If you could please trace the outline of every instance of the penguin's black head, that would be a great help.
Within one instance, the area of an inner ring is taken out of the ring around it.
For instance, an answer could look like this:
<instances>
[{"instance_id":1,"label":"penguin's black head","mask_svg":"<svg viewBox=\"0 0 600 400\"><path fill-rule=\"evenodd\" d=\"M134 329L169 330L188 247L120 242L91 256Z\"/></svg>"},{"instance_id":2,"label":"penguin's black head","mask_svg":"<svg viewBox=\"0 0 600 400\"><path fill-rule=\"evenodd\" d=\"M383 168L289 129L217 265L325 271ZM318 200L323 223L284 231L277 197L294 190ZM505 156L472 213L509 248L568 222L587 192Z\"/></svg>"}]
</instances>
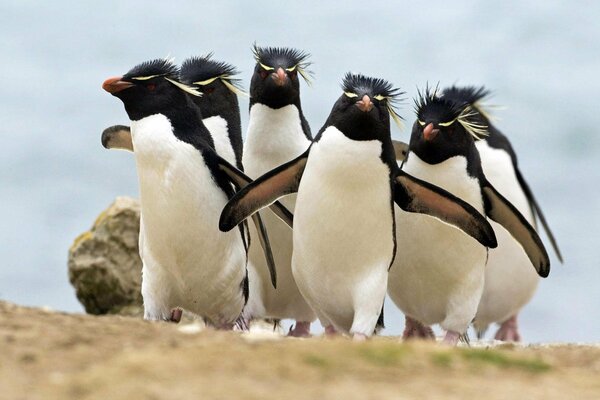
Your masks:
<instances>
[{"instance_id":1,"label":"penguin's black head","mask_svg":"<svg viewBox=\"0 0 600 400\"><path fill-rule=\"evenodd\" d=\"M180 82L178 76L179 70L171 61L163 59L156 59L138 65L122 76L107 79L102 85L103 89L122 100L126 110L131 120L138 120L151 115L182 107L187 107L189 103L187 94L198 96L202 95L194 88Z\"/></svg>"},{"instance_id":2,"label":"penguin's black head","mask_svg":"<svg viewBox=\"0 0 600 400\"><path fill-rule=\"evenodd\" d=\"M366 140L381 139L390 136L390 115L395 121L400 122L400 118L396 111L394 106L402 92L390 83L382 79L369 77L359 74L346 73L342 85L343 93L336 102L329 117L327 125L333 125L347 136L355 140Z\"/></svg>"},{"instance_id":3,"label":"penguin's black head","mask_svg":"<svg viewBox=\"0 0 600 400\"><path fill-rule=\"evenodd\" d=\"M490 126L490 116L485 108L481 103L490 96L490 91L485 88L486 87L466 86L460 87L456 86L451 86L451 87L444 89L441 96L458 104L471 107L474 114L472 117L479 125L486 126Z\"/></svg>"},{"instance_id":4,"label":"penguin's black head","mask_svg":"<svg viewBox=\"0 0 600 400\"><path fill-rule=\"evenodd\" d=\"M234 110L239 109L237 95L239 93L244 93L240 86L240 80L233 77L239 73L232 65L223 62L212 60L212 53L205 56L189 58L182 63L180 73L180 78L183 83L197 87L202 93L202 97L193 97L193 101L200 107L203 117L205 118L217 115L222 115Z\"/></svg>"},{"instance_id":5,"label":"penguin's black head","mask_svg":"<svg viewBox=\"0 0 600 400\"><path fill-rule=\"evenodd\" d=\"M487 127L480 124L474 119L475 113L469 104L462 101L454 101L444 96L439 96L437 88L433 89L426 88L424 92L419 92L419 96L415 101L415 110L417 118L413 126L410 144L410 150L426 161L432 163L437 163L456 155L465 155L470 152L475 140L487 134Z\"/></svg>"},{"instance_id":6,"label":"penguin's black head","mask_svg":"<svg viewBox=\"0 0 600 400\"><path fill-rule=\"evenodd\" d=\"M256 63L250 87L251 106L256 103L264 104L272 108L280 108L290 104L300 105L300 90L299 75L310 84L310 71L306 70L311 63L308 60L309 54L296 49L275 47L260 47L254 44L253 51Z\"/></svg>"}]
</instances>

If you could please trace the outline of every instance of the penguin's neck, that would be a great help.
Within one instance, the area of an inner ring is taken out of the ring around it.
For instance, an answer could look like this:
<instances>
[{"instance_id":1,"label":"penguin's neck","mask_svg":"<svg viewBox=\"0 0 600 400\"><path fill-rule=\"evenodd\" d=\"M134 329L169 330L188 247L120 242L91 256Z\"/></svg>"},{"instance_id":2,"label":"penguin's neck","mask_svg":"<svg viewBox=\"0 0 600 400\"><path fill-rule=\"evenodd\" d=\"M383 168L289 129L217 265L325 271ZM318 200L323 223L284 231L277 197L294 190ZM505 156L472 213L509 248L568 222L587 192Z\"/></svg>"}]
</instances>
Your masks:
<instances>
[{"instance_id":1,"label":"penguin's neck","mask_svg":"<svg viewBox=\"0 0 600 400\"><path fill-rule=\"evenodd\" d=\"M402 167L402 170L420 179L438 186L467 202L480 212L484 211L480 184L480 180L476 177L472 176L468 171L468 161L466 157L459 155L450 157L443 161L435 164L431 164L426 161L421 159L417 154L411 152Z\"/></svg>"},{"instance_id":2,"label":"penguin's neck","mask_svg":"<svg viewBox=\"0 0 600 400\"><path fill-rule=\"evenodd\" d=\"M246 160L261 158L268 161L272 168L291 160L299 155L308 148L311 142L303 126L303 116L300 109L294 105L289 105L276 109L271 108L263 104L257 103L251 106L249 122L246 140L244 147L244 165L248 167Z\"/></svg>"}]
</instances>

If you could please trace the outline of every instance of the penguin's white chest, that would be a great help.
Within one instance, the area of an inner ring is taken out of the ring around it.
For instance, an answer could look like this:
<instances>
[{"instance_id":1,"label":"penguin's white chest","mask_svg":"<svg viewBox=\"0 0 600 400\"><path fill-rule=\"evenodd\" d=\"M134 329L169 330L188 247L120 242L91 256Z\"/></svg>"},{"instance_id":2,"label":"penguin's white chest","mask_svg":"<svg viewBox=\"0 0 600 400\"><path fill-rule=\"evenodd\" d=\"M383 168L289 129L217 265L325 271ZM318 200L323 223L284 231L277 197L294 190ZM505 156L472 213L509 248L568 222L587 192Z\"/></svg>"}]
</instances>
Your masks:
<instances>
[{"instance_id":1,"label":"penguin's white chest","mask_svg":"<svg viewBox=\"0 0 600 400\"><path fill-rule=\"evenodd\" d=\"M482 292L486 255L486 248L480 245L477 241L456 228L428 216L405 212L397 207L396 212L398 252L390 272L389 283L389 293L394 302L408 315L426 324L442 323L443 328L460 332L464 331L473 317ZM438 186L467 202L480 212L484 211L479 181L467 174L467 162L465 158L457 156L435 165L427 164L412 152L403 168L407 173Z\"/></svg>"},{"instance_id":2,"label":"penguin's white chest","mask_svg":"<svg viewBox=\"0 0 600 400\"><path fill-rule=\"evenodd\" d=\"M309 147L310 141L305 135L302 129L300 114L296 106L290 105L277 109L273 109L262 104L256 104L251 107L246 140L244 144L244 150L243 161L246 172L252 177L257 177L274 168L297 157Z\"/></svg>"},{"instance_id":3,"label":"penguin's white chest","mask_svg":"<svg viewBox=\"0 0 600 400\"><path fill-rule=\"evenodd\" d=\"M194 299L194 304L179 304L201 315L211 317L214 310L203 309L204 304L220 308L219 299L239 297L239 285L245 273L245 252L238 230L223 233L218 230L218 218L227 201L226 195L217 185L199 150L175 137L169 120L163 115L158 114L131 123L131 128L140 187L141 210L144 223L143 254L151 256L161 274L169 276L169 280L164 280L158 285L164 285L185 303L186 299ZM156 288L159 292L165 288Z\"/></svg>"},{"instance_id":4,"label":"penguin's white chest","mask_svg":"<svg viewBox=\"0 0 600 400\"><path fill-rule=\"evenodd\" d=\"M219 116L213 116L208 118L204 118L203 122L211 134L214 142L215 152L233 165L236 165L236 160L235 155L229 136L227 120Z\"/></svg>"},{"instance_id":5,"label":"penguin's white chest","mask_svg":"<svg viewBox=\"0 0 600 400\"><path fill-rule=\"evenodd\" d=\"M283 223L267 211L262 213L263 219L267 227L276 264L278 279L277 289L272 288L263 252L257 239L252 240L249 255L249 276L255 278L250 281L250 298L246 311L260 317L265 316L276 318L292 318L302 321L314 321L314 314L300 293L291 272L292 244L292 231ZM245 171L251 178L256 178L276 167L295 158L304 152L311 143L303 132L299 110L293 104L275 110L262 104L254 104L250 110L250 115L242 159ZM292 195L280 200L290 211L294 211L296 195Z\"/></svg>"},{"instance_id":6,"label":"penguin's white chest","mask_svg":"<svg viewBox=\"0 0 600 400\"><path fill-rule=\"evenodd\" d=\"M321 320L329 321L341 330L349 331L355 314L367 309L371 310L369 315L375 314L375 320L380 309L385 291L388 267L393 255L393 225L391 205L390 169L381 159L382 148L380 141L355 141L348 138L334 127L329 127L324 132L320 141L313 144L299 188L295 211L293 273L300 290Z\"/></svg>"}]
</instances>

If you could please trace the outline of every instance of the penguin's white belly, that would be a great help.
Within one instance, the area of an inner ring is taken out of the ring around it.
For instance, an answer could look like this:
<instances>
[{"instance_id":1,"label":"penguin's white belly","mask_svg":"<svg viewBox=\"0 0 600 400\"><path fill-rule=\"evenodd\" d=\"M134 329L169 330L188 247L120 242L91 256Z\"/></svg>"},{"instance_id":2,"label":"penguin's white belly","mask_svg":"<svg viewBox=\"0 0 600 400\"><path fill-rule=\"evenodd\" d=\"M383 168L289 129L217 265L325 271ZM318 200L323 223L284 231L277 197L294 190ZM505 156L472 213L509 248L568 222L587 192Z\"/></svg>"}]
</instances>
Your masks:
<instances>
[{"instance_id":1,"label":"penguin's white belly","mask_svg":"<svg viewBox=\"0 0 600 400\"><path fill-rule=\"evenodd\" d=\"M204 118L203 122L211 134L214 142L216 153L233 165L236 165L236 160L234 151L228 133L228 125L226 120L219 116L212 116L214 117Z\"/></svg>"},{"instance_id":2,"label":"penguin's white belly","mask_svg":"<svg viewBox=\"0 0 600 400\"><path fill-rule=\"evenodd\" d=\"M250 224L252 239L249 254L249 267L250 295L248 304L245 309L247 317L290 318L300 321L314 321L315 314L299 292L291 271L292 243L292 230L268 210L263 210L261 214L267 228L277 270L277 290L272 287L264 255L253 224ZM246 174L252 178L256 178L276 167L297 157L309 147L310 143L301 128L300 114L295 106L288 106L275 110L261 104L254 104L251 109L247 136L244 144L243 163ZM290 211L294 212L296 195L292 195L280 200Z\"/></svg>"},{"instance_id":3,"label":"penguin's white belly","mask_svg":"<svg viewBox=\"0 0 600 400\"><path fill-rule=\"evenodd\" d=\"M456 228L428 216L405 212L396 206L397 253L394 263L390 270L388 293L396 305L407 315L429 325L440 323L444 329L460 332L465 332L476 312L483 288L486 259L486 248L480 245L477 241ZM467 202L483 214L483 204L478 180L467 175L465 157L453 157L437 165L431 165L424 162L415 154L411 153L403 168L407 173L445 189L451 193Z\"/></svg>"},{"instance_id":4,"label":"penguin's white belly","mask_svg":"<svg viewBox=\"0 0 600 400\"><path fill-rule=\"evenodd\" d=\"M144 260L143 291L145 305L156 308L156 315L147 312L148 317L163 318L164 309L181 306L216 323L227 323L237 319L243 306L241 287L245 274L245 251L238 229L223 234L218 228L219 215L227 201L226 195L216 184L200 152L192 146L177 139L172 133L170 122L163 115L154 115L131 123L140 188L141 210L143 218L142 246L141 253Z\"/></svg>"},{"instance_id":5,"label":"penguin's white belly","mask_svg":"<svg viewBox=\"0 0 600 400\"><path fill-rule=\"evenodd\" d=\"M490 220L496 234L498 245L497 249L490 249L488 262L486 270L484 291L479 306L475 323L476 328L482 330L491 323L504 321L519 311L531 298L535 292L539 281L539 277L522 248L502 226ZM493 186L517 208L532 225L533 219L528 201L517 179L511 158L505 151L491 148L484 140L476 142L481 157L484 173Z\"/></svg>"},{"instance_id":6,"label":"penguin's white belly","mask_svg":"<svg viewBox=\"0 0 600 400\"><path fill-rule=\"evenodd\" d=\"M294 221L294 248L292 270L301 292L313 308L324 325L331 325L344 332L372 334L383 303L386 289L387 271L393 255L393 225L391 205L390 171L380 158L382 150L380 141L352 141L334 127L328 127L320 141L313 144L299 188Z\"/></svg>"}]
</instances>

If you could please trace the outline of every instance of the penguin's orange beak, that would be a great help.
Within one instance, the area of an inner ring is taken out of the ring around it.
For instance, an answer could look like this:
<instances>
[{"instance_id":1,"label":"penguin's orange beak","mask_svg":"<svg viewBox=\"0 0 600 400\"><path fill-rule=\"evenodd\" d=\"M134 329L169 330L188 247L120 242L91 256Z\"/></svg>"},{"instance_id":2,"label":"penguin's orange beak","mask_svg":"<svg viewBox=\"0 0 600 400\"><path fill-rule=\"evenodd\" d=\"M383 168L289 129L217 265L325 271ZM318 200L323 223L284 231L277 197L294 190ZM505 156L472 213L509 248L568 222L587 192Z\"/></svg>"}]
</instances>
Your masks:
<instances>
[{"instance_id":1,"label":"penguin's orange beak","mask_svg":"<svg viewBox=\"0 0 600 400\"><path fill-rule=\"evenodd\" d=\"M426 141L430 141L434 139L437 135L439 133L439 129L434 129L434 127L433 123L429 123L423 130L423 136Z\"/></svg>"},{"instance_id":2,"label":"penguin's orange beak","mask_svg":"<svg viewBox=\"0 0 600 400\"><path fill-rule=\"evenodd\" d=\"M360 100L355 103L358 108L362 111L365 112L369 112L373 108L373 104L371 100L368 95L364 95L361 100Z\"/></svg>"},{"instance_id":3,"label":"penguin's orange beak","mask_svg":"<svg viewBox=\"0 0 600 400\"><path fill-rule=\"evenodd\" d=\"M287 75L283 69L284 68L279 67L276 72L271 75L274 80L276 85L279 86L284 86L287 82L288 78Z\"/></svg>"},{"instance_id":4,"label":"penguin's orange beak","mask_svg":"<svg viewBox=\"0 0 600 400\"><path fill-rule=\"evenodd\" d=\"M122 80L122 76L115 77L109 78L102 83L102 88L108 92L114 94L135 85L133 83L127 82Z\"/></svg>"}]
</instances>

